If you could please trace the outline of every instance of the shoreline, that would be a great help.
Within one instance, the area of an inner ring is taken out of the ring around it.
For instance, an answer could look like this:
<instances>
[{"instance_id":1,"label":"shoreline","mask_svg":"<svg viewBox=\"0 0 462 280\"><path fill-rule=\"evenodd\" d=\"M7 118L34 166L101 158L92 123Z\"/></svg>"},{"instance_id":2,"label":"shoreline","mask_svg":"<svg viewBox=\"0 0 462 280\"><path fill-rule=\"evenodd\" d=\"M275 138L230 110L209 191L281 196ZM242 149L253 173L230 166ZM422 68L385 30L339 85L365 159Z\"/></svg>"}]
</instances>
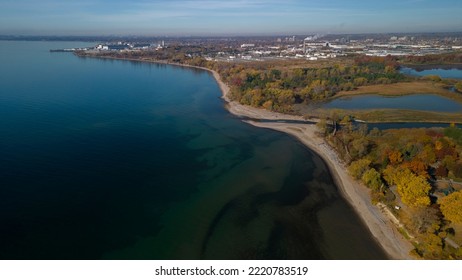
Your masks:
<instances>
[{"instance_id":1,"label":"shoreline","mask_svg":"<svg viewBox=\"0 0 462 280\"><path fill-rule=\"evenodd\" d=\"M462 69L462 63L451 63L448 62L444 63L431 63L427 64L411 63L405 63L401 64L401 67L410 68L418 72L420 71L436 69L436 68L440 68L444 70L455 69Z\"/></svg>"},{"instance_id":2,"label":"shoreline","mask_svg":"<svg viewBox=\"0 0 462 280\"><path fill-rule=\"evenodd\" d=\"M346 168L339 160L336 153L326 142L323 138L317 135L317 127L313 124L275 123L270 122L264 123L248 120L243 121L256 127L271 129L286 133L294 137L312 151L322 158L326 164L340 193L347 201L357 214L368 229L378 244L391 259L401 260L408 259L412 259L409 253L414 247L398 231L394 225L391 217L389 216L376 206L371 203L369 191L366 187L357 182L346 172ZM230 99L229 96L230 89L221 79L220 75L214 70L203 67L160 61L104 57L82 56L85 57L131 61L144 62L170 65L204 70L212 74L222 93L221 97L225 102L224 106L230 113L239 117L244 117L253 119L272 120L276 121L281 120L296 120L307 121L301 116L289 115L246 106Z\"/></svg>"},{"instance_id":3,"label":"shoreline","mask_svg":"<svg viewBox=\"0 0 462 280\"><path fill-rule=\"evenodd\" d=\"M284 114L276 112L271 112L264 109L255 108L243 105L235 101L232 101L229 97L229 93L230 89L221 79L220 75L214 70L204 67L177 63L159 60L150 60L130 58L107 57L103 56L81 55L75 54L79 57L86 58L91 58L115 60L139 62L169 65L181 67L198 69L206 71L212 74L220 89L222 93L221 98L226 101L225 108L231 113L236 116L245 117L253 119L274 120L293 120L305 121L307 120L300 115L292 115Z\"/></svg>"},{"instance_id":4,"label":"shoreline","mask_svg":"<svg viewBox=\"0 0 462 280\"><path fill-rule=\"evenodd\" d=\"M317 127L313 124L264 123L252 121L244 121L256 127L271 129L286 133L294 137L303 144L323 159L332 175L333 179L341 194L353 208L369 230L377 242L391 259L402 260L412 259L409 253L414 247L398 231L394 225L391 217L389 216L376 206L371 203L370 193L369 189L357 182L346 172L346 168L339 160L336 153L326 142L323 138L317 135ZM232 114L260 119L272 119L276 120L287 119L294 116L271 112L261 109L245 106L229 99L229 88L221 79L219 75L216 71L209 69L205 69L212 73L222 92L222 98L227 102L225 106Z\"/></svg>"},{"instance_id":5,"label":"shoreline","mask_svg":"<svg viewBox=\"0 0 462 280\"><path fill-rule=\"evenodd\" d=\"M350 205L361 219L379 245L390 258L396 260L408 260L413 259L409 253L414 248L412 244L403 237L396 228L392 217L371 203L370 190L355 180L348 174L345 166L340 162L335 151L330 148L323 138L317 135L317 129L314 125L275 123L260 123L252 121L245 122L257 127L271 129L286 133L294 137L312 151L322 158L326 164L337 187L342 196Z\"/></svg>"}]
</instances>

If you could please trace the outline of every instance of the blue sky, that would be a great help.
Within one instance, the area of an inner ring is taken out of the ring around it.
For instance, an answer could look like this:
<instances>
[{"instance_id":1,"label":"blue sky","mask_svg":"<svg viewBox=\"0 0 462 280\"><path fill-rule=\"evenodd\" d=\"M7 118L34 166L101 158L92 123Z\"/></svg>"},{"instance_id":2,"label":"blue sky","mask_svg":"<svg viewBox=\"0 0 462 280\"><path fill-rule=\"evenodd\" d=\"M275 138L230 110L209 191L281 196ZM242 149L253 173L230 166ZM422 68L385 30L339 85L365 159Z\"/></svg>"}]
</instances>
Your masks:
<instances>
[{"instance_id":1,"label":"blue sky","mask_svg":"<svg viewBox=\"0 0 462 280\"><path fill-rule=\"evenodd\" d=\"M0 0L0 34L41 35L233 35L335 33L421 32L462 31L462 0L321 0L287 0L283 1L267 0L238 0L234 1L218 0L46 0Z\"/></svg>"}]
</instances>

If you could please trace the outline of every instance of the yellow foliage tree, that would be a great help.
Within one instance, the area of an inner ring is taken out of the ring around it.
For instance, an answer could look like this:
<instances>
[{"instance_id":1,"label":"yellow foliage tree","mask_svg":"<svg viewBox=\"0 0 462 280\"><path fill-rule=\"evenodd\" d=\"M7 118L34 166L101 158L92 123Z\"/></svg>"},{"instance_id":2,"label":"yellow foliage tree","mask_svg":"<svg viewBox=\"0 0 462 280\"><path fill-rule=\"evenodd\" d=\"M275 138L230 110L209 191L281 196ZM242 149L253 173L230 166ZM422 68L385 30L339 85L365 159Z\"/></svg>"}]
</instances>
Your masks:
<instances>
[{"instance_id":1,"label":"yellow foliage tree","mask_svg":"<svg viewBox=\"0 0 462 280\"><path fill-rule=\"evenodd\" d=\"M412 173L409 169L406 168L399 171L396 175L394 180L397 186L397 190L400 196L402 201L409 206L414 207L418 207L427 206L430 204L430 200L428 194L431 188L425 177L416 175Z\"/></svg>"},{"instance_id":2,"label":"yellow foliage tree","mask_svg":"<svg viewBox=\"0 0 462 280\"><path fill-rule=\"evenodd\" d=\"M445 197L443 197L440 201L440 207L441 211L447 220L450 220L451 222L458 223L462 223L462 192L458 191L451 194Z\"/></svg>"},{"instance_id":3,"label":"yellow foliage tree","mask_svg":"<svg viewBox=\"0 0 462 280\"><path fill-rule=\"evenodd\" d=\"M267 110L272 110L273 108L273 102L272 100L268 100L264 102L262 106Z\"/></svg>"},{"instance_id":4,"label":"yellow foliage tree","mask_svg":"<svg viewBox=\"0 0 462 280\"><path fill-rule=\"evenodd\" d=\"M382 173L384 178L388 185L391 185L389 186L396 184L396 179L399 168L395 167L391 166L393 165L388 165L383 171Z\"/></svg>"},{"instance_id":5,"label":"yellow foliage tree","mask_svg":"<svg viewBox=\"0 0 462 280\"><path fill-rule=\"evenodd\" d=\"M443 143L441 141L437 140L435 143L435 149L438 151L442 149L443 147Z\"/></svg>"}]
</instances>

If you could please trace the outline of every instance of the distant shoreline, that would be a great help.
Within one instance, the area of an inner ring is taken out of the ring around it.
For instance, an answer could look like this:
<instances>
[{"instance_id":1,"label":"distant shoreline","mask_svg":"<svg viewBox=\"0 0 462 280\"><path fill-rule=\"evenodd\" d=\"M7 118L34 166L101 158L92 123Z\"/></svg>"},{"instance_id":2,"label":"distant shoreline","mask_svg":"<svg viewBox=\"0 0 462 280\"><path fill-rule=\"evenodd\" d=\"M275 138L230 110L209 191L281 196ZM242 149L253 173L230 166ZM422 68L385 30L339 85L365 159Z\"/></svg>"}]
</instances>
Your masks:
<instances>
[{"instance_id":1,"label":"distant shoreline","mask_svg":"<svg viewBox=\"0 0 462 280\"><path fill-rule=\"evenodd\" d=\"M252 121L244 121L254 126L271 129L287 133L295 137L308 148L321 157L328 167L339 190L342 195L355 210L358 215L365 224L378 243L384 250L387 255L392 259L412 259L409 253L414 247L397 230L393 224L392 219L389 217L376 206L371 203L370 192L367 188L356 181L346 172L346 168L338 158L336 153L326 142L323 138L317 135L318 129L314 124L298 124L269 122L263 123ZM236 116L254 119L269 120L306 120L301 116L289 115L243 105L231 100L229 96L230 89L221 79L220 75L214 70L203 67L187 65L165 61L159 61L136 59L109 57L80 56L84 57L153 63L170 65L205 70L212 74L218 85L222 93L222 98L226 101L225 106L228 111Z\"/></svg>"}]
</instances>

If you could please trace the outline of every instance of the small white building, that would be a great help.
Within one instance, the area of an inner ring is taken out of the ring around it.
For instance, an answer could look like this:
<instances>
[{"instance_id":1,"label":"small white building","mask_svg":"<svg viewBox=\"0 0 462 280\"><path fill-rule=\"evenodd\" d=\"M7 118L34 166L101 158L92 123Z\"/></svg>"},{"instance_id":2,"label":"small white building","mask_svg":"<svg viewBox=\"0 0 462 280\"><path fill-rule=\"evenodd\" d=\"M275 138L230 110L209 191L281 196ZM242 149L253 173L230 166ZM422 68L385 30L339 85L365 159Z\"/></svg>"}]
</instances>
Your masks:
<instances>
[{"instance_id":1,"label":"small white building","mask_svg":"<svg viewBox=\"0 0 462 280\"><path fill-rule=\"evenodd\" d=\"M109 50L109 47L106 45L98 44L96 47L97 50Z\"/></svg>"}]
</instances>

